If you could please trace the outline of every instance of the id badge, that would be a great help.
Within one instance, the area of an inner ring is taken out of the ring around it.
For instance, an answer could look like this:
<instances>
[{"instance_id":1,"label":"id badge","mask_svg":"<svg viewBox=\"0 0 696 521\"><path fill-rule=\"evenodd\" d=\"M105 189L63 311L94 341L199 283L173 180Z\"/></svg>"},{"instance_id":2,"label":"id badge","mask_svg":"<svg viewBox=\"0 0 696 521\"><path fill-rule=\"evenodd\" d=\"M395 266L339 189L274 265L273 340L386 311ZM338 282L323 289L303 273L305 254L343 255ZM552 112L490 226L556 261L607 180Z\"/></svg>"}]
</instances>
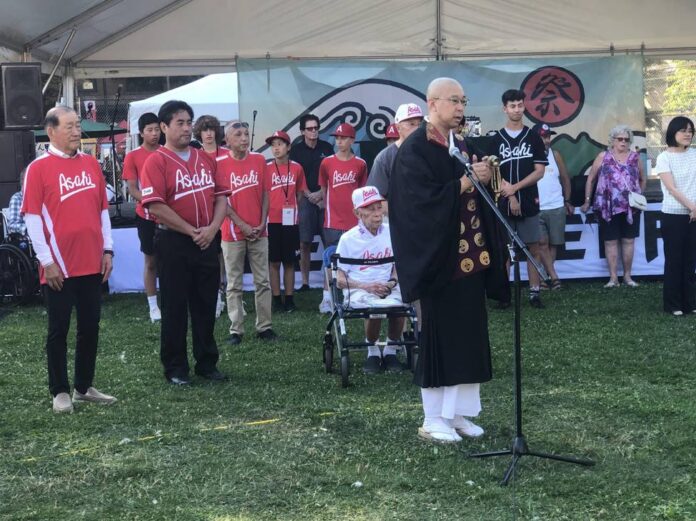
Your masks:
<instances>
[{"instance_id":1,"label":"id badge","mask_svg":"<svg viewBox=\"0 0 696 521\"><path fill-rule=\"evenodd\" d=\"M291 206L284 206L282 209L282 226L291 226L295 224L295 208Z\"/></svg>"}]
</instances>

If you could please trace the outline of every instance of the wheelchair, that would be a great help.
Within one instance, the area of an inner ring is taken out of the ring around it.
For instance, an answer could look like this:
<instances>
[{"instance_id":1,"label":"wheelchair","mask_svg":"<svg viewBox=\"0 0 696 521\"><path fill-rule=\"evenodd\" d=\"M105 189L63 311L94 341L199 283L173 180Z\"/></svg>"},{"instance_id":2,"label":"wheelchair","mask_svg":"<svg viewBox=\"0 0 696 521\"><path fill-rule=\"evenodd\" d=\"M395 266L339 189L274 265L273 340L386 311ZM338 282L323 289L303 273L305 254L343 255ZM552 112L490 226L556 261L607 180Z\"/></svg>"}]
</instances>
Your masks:
<instances>
[{"instance_id":1,"label":"wheelchair","mask_svg":"<svg viewBox=\"0 0 696 521\"><path fill-rule=\"evenodd\" d=\"M8 233L6 210L2 210L2 240L0 240L0 303L17 303L24 304L29 302L33 297L39 293L38 262L33 251L29 238L23 234Z\"/></svg>"},{"instance_id":2,"label":"wheelchair","mask_svg":"<svg viewBox=\"0 0 696 521\"><path fill-rule=\"evenodd\" d=\"M342 292L337 283L338 264L363 265L367 266L390 263L394 262L394 257L389 257L378 259L352 259L341 257L335 253L337 247L333 246L324 251L324 273L330 289L332 305L332 313L325 330L323 342L323 362L326 373L332 373L334 369L334 355L340 362L341 385L346 388L349 384L350 362L349 355L350 351L360 350L365 351L370 344L363 341L350 343L346 326L347 321L353 319L387 319L391 317L406 317L407 327L400 340L392 342L388 341L376 342L377 346L383 347L387 345L399 347L406 352L406 367L411 370L415 370L418 354L418 320L415 308L411 305L406 304L384 307L351 307L350 302L344 301Z\"/></svg>"}]
</instances>

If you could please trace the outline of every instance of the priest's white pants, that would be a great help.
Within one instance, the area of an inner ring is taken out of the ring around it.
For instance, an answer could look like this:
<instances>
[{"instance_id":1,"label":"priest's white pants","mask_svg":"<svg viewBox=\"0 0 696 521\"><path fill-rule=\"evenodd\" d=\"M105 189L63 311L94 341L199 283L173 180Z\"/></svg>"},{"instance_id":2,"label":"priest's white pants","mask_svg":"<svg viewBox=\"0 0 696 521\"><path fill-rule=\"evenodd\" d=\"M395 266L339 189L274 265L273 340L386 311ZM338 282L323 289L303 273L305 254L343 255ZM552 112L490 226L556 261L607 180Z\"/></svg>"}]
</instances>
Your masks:
<instances>
[{"instance_id":1,"label":"priest's white pants","mask_svg":"<svg viewBox=\"0 0 696 521\"><path fill-rule=\"evenodd\" d=\"M426 419L441 417L447 419L453 419L455 415L474 417L478 415L481 410L480 395L480 383L428 388L421 388L422 401L425 417Z\"/></svg>"}]
</instances>

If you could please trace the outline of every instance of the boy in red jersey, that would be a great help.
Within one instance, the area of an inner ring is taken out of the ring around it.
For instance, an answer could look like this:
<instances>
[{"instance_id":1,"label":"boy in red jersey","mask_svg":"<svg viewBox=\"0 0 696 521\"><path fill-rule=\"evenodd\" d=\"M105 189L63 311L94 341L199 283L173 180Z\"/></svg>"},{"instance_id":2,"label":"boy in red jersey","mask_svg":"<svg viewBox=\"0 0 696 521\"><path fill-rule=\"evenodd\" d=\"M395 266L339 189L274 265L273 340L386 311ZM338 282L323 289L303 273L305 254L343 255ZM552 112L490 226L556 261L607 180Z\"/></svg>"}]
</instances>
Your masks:
<instances>
[{"instance_id":1,"label":"boy in red jersey","mask_svg":"<svg viewBox=\"0 0 696 521\"><path fill-rule=\"evenodd\" d=\"M356 156L351 149L355 139L355 129L351 124L341 123L332 134L336 141L336 153L324 159L320 165L319 176L319 183L325 205L324 238L324 248L337 245L342 234L357 225L358 220L353 211L352 194L355 189L365 186L368 176L367 166L364 160ZM329 290L325 287L322 301L319 307L321 313L331 313L330 295Z\"/></svg>"},{"instance_id":2,"label":"boy in red jersey","mask_svg":"<svg viewBox=\"0 0 696 521\"><path fill-rule=\"evenodd\" d=\"M142 170L145 160L158 149L161 132L158 119L154 113L149 112L140 116L138 120L139 133L143 144L126 155L123 170L123 180L127 181L129 194L137 201L136 210L136 224L142 252L144 256L144 286L148 302L150 319L153 323L161 319L161 312L157 303L157 293L156 282L157 274L154 247L155 221L141 203L142 195L140 190Z\"/></svg>"},{"instance_id":3,"label":"boy in red jersey","mask_svg":"<svg viewBox=\"0 0 696 521\"><path fill-rule=\"evenodd\" d=\"M295 268L296 252L299 247L298 205L300 198L309 194L302 167L298 163L289 160L290 138L285 131L276 131L273 135L267 138L266 142L271 148L274 159L266 164L265 178L270 197L268 220L270 281L275 308L283 307L287 313L295 310L293 295L295 278ZM283 303L280 291L280 268L283 264L285 299Z\"/></svg>"},{"instance_id":4,"label":"boy in red jersey","mask_svg":"<svg viewBox=\"0 0 696 521\"><path fill-rule=\"evenodd\" d=\"M256 330L258 338L271 341L277 338L271 327L271 291L269 281L268 252L268 241L266 226L269 204L269 197L264 180L266 161L263 155L249 151L249 132L248 123L234 120L227 123L225 130L226 141L230 150L226 156L216 158L219 174L224 176L232 191L228 199L227 216L222 228L222 246L227 276L227 307L230 320L229 343L233 345L241 343L244 333L243 284L244 261L247 257L253 275L255 288Z\"/></svg>"},{"instance_id":5,"label":"boy in red jersey","mask_svg":"<svg viewBox=\"0 0 696 521\"><path fill-rule=\"evenodd\" d=\"M60 105L48 111L44 125L50 141L48 153L32 162L27 169L22 210L29 235L40 264L40 277L45 296L48 316L48 334L46 344L49 388L53 398L53 411L58 412L73 412L73 400L109 404L116 402L116 398L97 391L92 385L95 371L101 303L101 284L108 279L112 269L113 246L104 178L98 163L92 156L79 152L81 133L80 121L75 111ZM75 356L74 393L71 401L67 371L67 338L73 305L76 309L77 325Z\"/></svg>"},{"instance_id":6,"label":"boy in red jersey","mask_svg":"<svg viewBox=\"0 0 696 521\"><path fill-rule=\"evenodd\" d=\"M190 383L186 341L189 313L191 320L195 373L206 379L218 381L227 379L216 367L219 356L214 334L216 296L219 282L218 232L224 218L229 187L222 176L216 174L215 161L201 150L190 147L193 111L184 101L168 101L159 109L160 126L167 142L146 160L142 178L142 203L157 219L155 246L157 256L162 308L161 343L160 356L164 369L165 378L174 385L186 385Z\"/></svg>"}]
</instances>

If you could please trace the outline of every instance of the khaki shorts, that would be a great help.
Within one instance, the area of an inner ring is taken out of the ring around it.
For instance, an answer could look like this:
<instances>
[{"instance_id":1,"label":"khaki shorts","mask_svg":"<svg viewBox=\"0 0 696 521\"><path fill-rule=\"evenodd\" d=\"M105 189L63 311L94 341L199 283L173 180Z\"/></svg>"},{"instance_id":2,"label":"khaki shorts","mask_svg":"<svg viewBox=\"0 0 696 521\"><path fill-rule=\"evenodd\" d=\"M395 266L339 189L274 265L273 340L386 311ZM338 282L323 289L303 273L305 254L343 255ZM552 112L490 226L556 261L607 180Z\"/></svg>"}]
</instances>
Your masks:
<instances>
[{"instance_id":1,"label":"khaki shorts","mask_svg":"<svg viewBox=\"0 0 696 521\"><path fill-rule=\"evenodd\" d=\"M565 244L565 235L566 211L565 206L559 208L548 210L544 210L540 211L539 216L540 231L542 237L548 237L548 241L551 245L558 246Z\"/></svg>"}]
</instances>

